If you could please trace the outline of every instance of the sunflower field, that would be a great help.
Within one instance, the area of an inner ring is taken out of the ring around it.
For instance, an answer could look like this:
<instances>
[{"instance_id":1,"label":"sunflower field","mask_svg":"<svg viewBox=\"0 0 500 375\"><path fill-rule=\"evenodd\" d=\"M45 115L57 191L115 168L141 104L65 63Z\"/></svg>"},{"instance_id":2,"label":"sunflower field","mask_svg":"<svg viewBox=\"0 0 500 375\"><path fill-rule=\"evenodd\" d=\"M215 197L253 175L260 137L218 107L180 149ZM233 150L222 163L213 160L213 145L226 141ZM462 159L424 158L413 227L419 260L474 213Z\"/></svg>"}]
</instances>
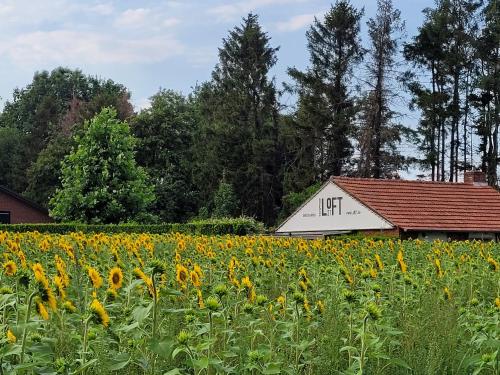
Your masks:
<instances>
[{"instance_id":1,"label":"sunflower field","mask_svg":"<svg viewBox=\"0 0 500 375\"><path fill-rule=\"evenodd\" d=\"M259 236L198 236L175 234L53 234L0 232L1 269L0 278L0 374L392 374L500 374L500 248L496 243L350 240L307 240Z\"/></svg>"}]
</instances>

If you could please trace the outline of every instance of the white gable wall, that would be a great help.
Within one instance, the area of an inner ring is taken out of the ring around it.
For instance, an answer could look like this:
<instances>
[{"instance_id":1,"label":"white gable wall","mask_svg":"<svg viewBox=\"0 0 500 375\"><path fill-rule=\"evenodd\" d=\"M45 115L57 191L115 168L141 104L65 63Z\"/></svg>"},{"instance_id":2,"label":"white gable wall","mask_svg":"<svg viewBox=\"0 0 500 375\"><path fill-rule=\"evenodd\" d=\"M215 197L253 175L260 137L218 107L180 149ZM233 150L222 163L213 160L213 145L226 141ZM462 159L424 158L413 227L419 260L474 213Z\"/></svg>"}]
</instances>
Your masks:
<instances>
[{"instance_id":1,"label":"white gable wall","mask_svg":"<svg viewBox=\"0 0 500 375\"><path fill-rule=\"evenodd\" d=\"M286 221L277 229L276 233L301 232L326 231L357 230L369 230L392 229L394 226L352 197L332 182L331 181L326 184L308 201Z\"/></svg>"}]
</instances>

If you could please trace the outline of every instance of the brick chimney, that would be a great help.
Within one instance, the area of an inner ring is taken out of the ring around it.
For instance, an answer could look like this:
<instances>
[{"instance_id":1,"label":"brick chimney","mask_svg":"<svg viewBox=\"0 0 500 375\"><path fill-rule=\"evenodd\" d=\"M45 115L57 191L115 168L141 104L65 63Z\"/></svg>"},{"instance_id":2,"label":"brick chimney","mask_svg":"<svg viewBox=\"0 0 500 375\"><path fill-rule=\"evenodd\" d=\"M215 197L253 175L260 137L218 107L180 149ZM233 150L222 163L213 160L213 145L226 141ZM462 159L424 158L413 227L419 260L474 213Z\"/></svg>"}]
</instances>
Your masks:
<instances>
[{"instance_id":1,"label":"brick chimney","mask_svg":"<svg viewBox=\"0 0 500 375\"><path fill-rule=\"evenodd\" d=\"M484 172L480 171L465 171L464 174L464 183L466 184L480 186L487 186L486 176Z\"/></svg>"}]
</instances>

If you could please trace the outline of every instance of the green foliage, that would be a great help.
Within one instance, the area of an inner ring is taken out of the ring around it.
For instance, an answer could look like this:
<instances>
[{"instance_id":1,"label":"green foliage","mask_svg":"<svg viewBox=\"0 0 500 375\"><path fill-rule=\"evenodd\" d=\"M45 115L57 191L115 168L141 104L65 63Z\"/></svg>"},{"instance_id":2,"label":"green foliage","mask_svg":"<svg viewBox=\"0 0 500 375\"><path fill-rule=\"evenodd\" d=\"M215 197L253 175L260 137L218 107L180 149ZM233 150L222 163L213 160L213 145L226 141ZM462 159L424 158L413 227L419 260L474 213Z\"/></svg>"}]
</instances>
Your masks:
<instances>
[{"instance_id":1,"label":"green foliage","mask_svg":"<svg viewBox=\"0 0 500 375\"><path fill-rule=\"evenodd\" d=\"M34 74L33 81L24 88L14 90L12 101L7 101L0 116L0 128L16 129L22 135L17 139L18 145L14 148L0 148L0 161L5 157L15 156L13 151L20 148L18 162L15 169L15 178L6 181L5 185L18 192L23 192L27 185L31 185L28 189L28 195L32 196L43 205L47 205L47 193L54 191L58 184L53 185L58 178L58 172L57 168L62 158L57 161L56 166L43 168L42 163L59 155L53 148L43 155L39 153L55 139L62 136L69 137L82 125L84 120L91 118L105 106L114 106L117 110L119 119L125 119L131 116L133 112L129 99L129 94L125 87L112 81L84 75L80 70L74 70L60 67L50 71L41 71ZM36 161L40 154L41 160L36 167L30 168ZM40 184L48 184L38 187L34 186Z\"/></svg>"},{"instance_id":2,"label":"green foliage","mask_svg":"<svg viewBox=\"0 0 500 375\"><path fill-rule=\"evenodd\" d=\"M154 195L151 187L147 182L147 175L143 169L137 166L134 157L135 138L131 136L128 124L117 119L115 109L105 108L86 125L85 134L81 137L77 136L75 142L78 146L65 158L62 167L62 188L58 189L54 197L51 201L51 215L58 220L79 221L86 223L114 223L145 220L148 216L147 208L154 200Z\"/></svg>"},{"instance_id":3,"label":"green foliage","mask_svg":"<svg viewBox=\"0 0 500 375\"><path fill-rule=\"evenodd\" d=\"M299 146L306 152L300 156L309 161L309 165L300 165L302 160L296 158L292 161L300 174L303 168L316 171L324 179L334 175L340 175L349 169L350 158L353 152L351 138L354 133L354 118L356 111L354 100L350 93L353 70L362 59L363 53L360 36L360 21L364 11L358 10L346 0L338 0L325 15L323 20L316 19L306 33L311 64L305 73L293 67L288 70L289 75L297 82L293 90L299 94L296 117ZM312 153L321 156L311 160Z\"/></svg>"},{"instance_id":4,"label":"green foliage","mask_svg":"<svg viewBox=\"0 0 500 375\"><path fill-rule=\"evenodd\" d=\"M242 25L234 28L224 40L219 51L219 61L212 74L212 80L199 88L196 97L202 120L196 143L196 184L203 187L200 198L202 202L207 202L213 197L224 171L226 181L232 185L239 201L243 214L257 218L268 224L275 220L281 195L279 142L278 137L278 106L276 88L274 82L270 77L270 70L275 65L277 48L270 46L270 38L262 29L255 14L250 14L243 19Z\"/></svg>"},{"instance_id":5,"label":"green foliage","mask_svg":"<svg viewBox=\"0 0 500 375\"><path fill-rule=\"evenodd\" d=\"M61 171L61 162L65 156L69 154L73 145L73 139L64 136L60 136L55 138L41 151L36 160L30 167L27 172L28 182L28 186L25 192L26 196L46 207L51 197L55 194L56 190L60 185Z\"/></svg>"},{"instance_id":6,"label":"green foliage","mask_svg":"<svg viewBox=\"0 0 500 375\"><path fill-rule=\"evenodd\" d=\"M176 232L190 234L219 235L231 234L240 235L246 235L262 233L265 231L264 225L250 218L241 217L232 219L214 219L198 220L187 223L140 224L100 224L64 223L38 224L6 224L0 225L0 231L17 232L34 232L60 234L64 234L72 232L93 233L145 233L158 234Z\"/></svg>"},{"instance_id":7,"label":"green foliage","mask_svg":"<svg viewBox=\"0 0 500 375\"><path fill-rule=\"evenodd\" d=\"M282 210L280 213L280 219L283 220L289 216L305 202L319 190L322 185L320 182L314 184L299 192L292 192L284 196L282 201L283 203Z\"/></svg>"},{"instance_id":8,"label":"green foliage","mask_svg":"<svg viewBox=\"0 0 500 375\"><path fill-rule=\"evenodd\" d=\"M183 222L196 214L198 189L193 180L192 170L193 164L193 139L196 128L199 121L193 100L186 98L179 93L169 90L161 90L151 98L151 107L140 112L131 122L131 127L134 134L138 139L136 160L150 175L155 186L156 201L151 208L164 222Z\"/></svg>"},{"instance_id":9,"label":"green foliage","mask_svg":"<svg viewBox=\"0 0 500 375\"><path fill-rule=\"evenodd\" d=\"M217 218L232 217L236 214L238 207L237 197L235 195L232 185L228 183L223 180L220 181L219 187L215 194L214 199L214 208L212 214L213 217Z\"/></svg>"},{"instance_id":10,"label":"green foliage","mask_svg":"<svg viewBox=\"0 0 500 375\"><path fill-rule=\"evenodd\" d=\"M1 168L0 177L0 185L3 185L15 190L20 191L23 187L23 177L19 170L24 166L23 157L23 144L25 137L19 129L5 127L7 128L0 127L0 164Z\"/></svg>"}]
</instances>

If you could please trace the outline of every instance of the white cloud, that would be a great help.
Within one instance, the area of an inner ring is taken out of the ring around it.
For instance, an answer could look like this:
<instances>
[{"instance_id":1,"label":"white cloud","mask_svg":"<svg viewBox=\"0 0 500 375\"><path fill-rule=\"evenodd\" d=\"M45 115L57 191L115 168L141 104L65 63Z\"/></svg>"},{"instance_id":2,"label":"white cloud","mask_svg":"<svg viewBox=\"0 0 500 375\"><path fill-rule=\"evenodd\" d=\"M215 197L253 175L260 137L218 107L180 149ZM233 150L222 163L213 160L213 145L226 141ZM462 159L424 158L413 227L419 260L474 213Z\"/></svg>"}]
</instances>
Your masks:
<instances>
[{"instance_id":1,"label":"white cloud","mask_svg":"<svg viewBox=\"0 0 500 375\"><path fill-rule=\"evenodd\" d=\"M311 14L302 14L294 16L289 19L288 20L276 23L276 30L283 32L289 32L298 30L303 28L311 24L315 17L320 17L321 13L313 13Z\"/></svg>"},{"instance_id":2,"label":"white cloud","mask_svg":"<svg viewBox=\"0 0 500 375\"><path fill-rule=\"evenodd\" d=\"M179 24L180 22L181 21L177 18L171 17L164 19L162 23L162 26L167 28L175 26Z\"/></svg>"},{"instance_id":3,"label":"white cloud","mask_svg":"<svg viewBox=\"0 0 500 375\"><path fill-rule=\"evenodd\" d=\"M119 27L132 28L137 28L142 26L146 24L149 17L151 13L151 10L146 8L138 8L136 9L128 9L121 13L119 17L115 20L114 25Z\"/></svg>"},{"instance_id":4,"label":"white cloud","mask_svg":"<svg viewBox=\"0 0 500 375\"><path fill-rule=\"evenodd\" d=\"M98 4L88 7L88 11L93 12L100 15L110 15L114 12L114 8L112 4L108 3L100 3L102 4Z\"/></svg>"},{"instance_id":5,"label":"white cloud","mask_svg":"<svg viewBox=\"0 0 500 375\"><path fill-rule=\"evenodd\" d=\"M224 21L230 21L243 16L250 12L263 7L269 6L284 5L292 3L304 2L308 0L249 0L247 1L241 1L235 2L228 4L220 5L212 8L208 10L208 13L215 15L219 20Z\"/></svg>"},{"instance_id":6,"label":"white cloud","mask_svg":"<svg viewBox=\"0 0 500 375\"><path fill-rule=\"evenodd\" d=\"M6 40L0 43L0 56L5 56L20 65L35 65L50 62L60 65L77 64L122 63L120 64L158 62L183 53L185 48L181 43L170 36L166 35L151 36L140 38L119 37L115 35L93 32L82 32L66 30L47 31L40 31L22 34L11 40Z\"/></svg>"}]
</instances>

